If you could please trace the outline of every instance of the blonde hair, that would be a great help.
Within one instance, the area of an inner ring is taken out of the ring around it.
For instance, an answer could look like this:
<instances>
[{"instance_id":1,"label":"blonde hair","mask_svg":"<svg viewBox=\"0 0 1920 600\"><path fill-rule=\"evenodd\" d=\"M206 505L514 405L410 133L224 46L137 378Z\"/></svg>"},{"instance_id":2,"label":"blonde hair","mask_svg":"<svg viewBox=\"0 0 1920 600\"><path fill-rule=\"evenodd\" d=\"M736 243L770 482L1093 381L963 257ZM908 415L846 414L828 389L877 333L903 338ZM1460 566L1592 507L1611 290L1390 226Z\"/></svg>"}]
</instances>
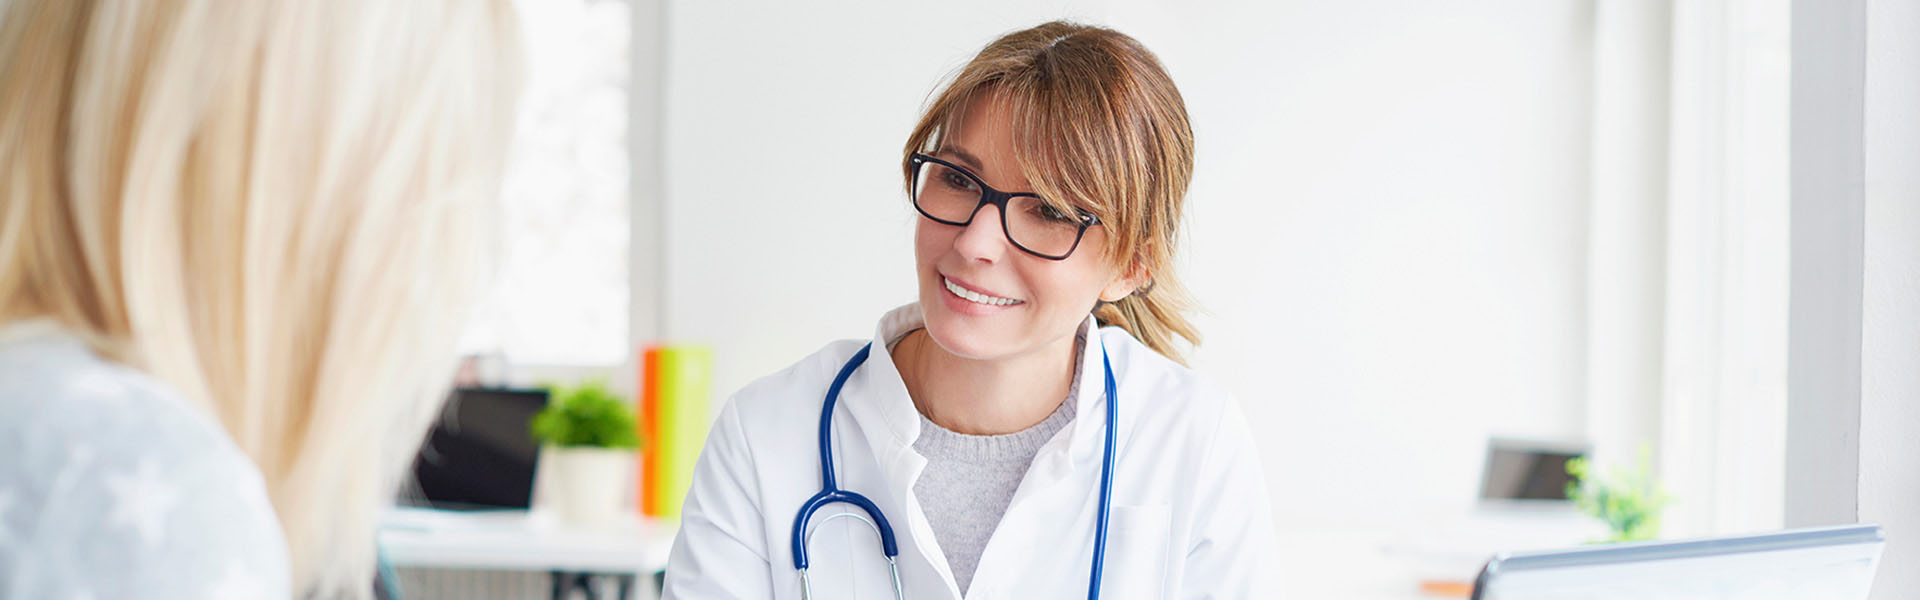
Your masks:
<instances>
[{"instance_id":1,"label":"blonde hair","mask_svg":"<svg viewBox=\"0 0 1920 600\"><path fill-rule=\"evenodd\" d=\"M0 322L47 317L85 339L102 355L150 373L215 418L262 472L288 544L294 588L301 595L364 597L371 581L376 513L388 502L450 380L453 350L471 293L488 272L485 247L520 68L514 19L505 0L140 0L11 0L0 24Z\"/></svg>"},{"instance_id":2,"label":"blonde hair","mask_svg":"<svg viewBox=\"0 0 1920 600\"><path fill-rule=\"evenodd\" d=\"M1185 315L1194 305L1173 269L1184 200L1193 165L1193 137L1182 97L1156 57L1135 39L1109 29L1056 21L1008 34L987 45L936 95L907 140L903 165L908 187L912 185L911 153L938 151L975 99L996 98L1007 103L1014 120L1015 158L1025 178L1044 199L1094 213L1109 231L1104 249L1113 266L1125 272L1139 267L1149 281L1129 297L1096 307L1097 320L1119 326L1156 351L1178 362L1185 357L1176 340L1197 346L1200 335Z\"/></svg>"}]
</instances>

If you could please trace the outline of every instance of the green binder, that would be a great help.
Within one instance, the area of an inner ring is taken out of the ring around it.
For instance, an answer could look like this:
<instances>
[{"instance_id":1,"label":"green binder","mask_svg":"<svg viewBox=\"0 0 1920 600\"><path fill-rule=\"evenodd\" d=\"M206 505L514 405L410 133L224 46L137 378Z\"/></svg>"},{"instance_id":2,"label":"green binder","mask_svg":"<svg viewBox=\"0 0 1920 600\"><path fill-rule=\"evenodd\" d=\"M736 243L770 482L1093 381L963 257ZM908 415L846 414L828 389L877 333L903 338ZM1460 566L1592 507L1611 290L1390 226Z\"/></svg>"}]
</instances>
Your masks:
<instances>
[{"instance_id":1,"label":"green binder","mask_svg":"<svg viewBox=\"0 0 1920 600\"><path fill-rule=\"evenodd\" d=\"M709 347L689 345L670 345L661 348L658 361L659 411L659 443L653 446L661 454L655 464L661 471L658 504L663 518L677 519L691 484L694 467L704 444L711 420L709 411L712 375L712 351Z\"/></svg>"}]
</instances>

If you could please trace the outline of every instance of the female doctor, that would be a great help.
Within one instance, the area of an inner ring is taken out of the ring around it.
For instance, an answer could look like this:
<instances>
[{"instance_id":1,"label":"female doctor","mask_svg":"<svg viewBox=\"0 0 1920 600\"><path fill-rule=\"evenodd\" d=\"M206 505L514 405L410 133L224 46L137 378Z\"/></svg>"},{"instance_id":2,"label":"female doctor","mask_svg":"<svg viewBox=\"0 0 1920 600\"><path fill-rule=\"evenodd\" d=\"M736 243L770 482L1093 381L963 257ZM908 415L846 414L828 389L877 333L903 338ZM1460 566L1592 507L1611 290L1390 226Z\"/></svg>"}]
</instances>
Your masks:
<instances>
[{"instance_id":1,"label":"female doctor","mask_svg":"<svg viewBox=\"0 0 1920 600\"><path fill-rule=\"evenodd\" d=\"M1273 545L1268 499L1251 434L1232 396L1182 365L1175 338L1197 341L1172 262L1194 152L1182 98L1154 55L1130 37L1105 29L1055 21L1004 36L984 48L933 101L905 144L904 176L918 219L915 246L919 301L882 316L872 339L840 341L739 391L721 411L698 463L666 575L666 599L1027 598L1270 598Z\"/></svg>"}]
</instances>

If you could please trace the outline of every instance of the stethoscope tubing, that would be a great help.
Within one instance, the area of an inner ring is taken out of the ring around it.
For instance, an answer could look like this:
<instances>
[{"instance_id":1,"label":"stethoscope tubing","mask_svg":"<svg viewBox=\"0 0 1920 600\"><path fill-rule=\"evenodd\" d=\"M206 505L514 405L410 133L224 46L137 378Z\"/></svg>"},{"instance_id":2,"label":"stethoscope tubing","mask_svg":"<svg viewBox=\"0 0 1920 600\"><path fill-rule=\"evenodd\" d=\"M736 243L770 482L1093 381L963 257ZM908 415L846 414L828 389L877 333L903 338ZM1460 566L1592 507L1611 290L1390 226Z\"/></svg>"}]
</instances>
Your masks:
<instances>
[{"instance_id":1,"label":"stethoscope tubing","mask_svg":"<svg viewBox=\"0 0 1920 600\"><path fill-rule=\"evenodd\" d=\"M904 591L897 563L898 548L892 528L876 504L860 494L837 488L831 449L831 422L841 389L854 371L869 358L872 344L868 343L852 356L839 371L830 385L825 398L818 427L818 436L822 489L803 503L794 521L791 540L794 566L802 580L802 600L811 600L812 592L808 573L807 544L811 537L808 524L814 514L824 506L836 503L852 504L866 513L866 518L852 513L841 513L825 520L846 516L861 520L874 530L880 539L897 599L904 600ZM1089 600L1097 600L1101 583L1111 504L1111 494L1118 419L1116 385L1110 361L1103 348L1103 367L1106 416L1105 438L1095 538L1088 595Z\"/></svg>"},{"instance_id":2,"label":"stethoscope tubing","mask_svg":"<svg viewBox=\"0 0 1920 600\"><path fill-rule=\"evenodd\" d=\"M1105 380L1106 407L1105 450L1103 454L1102 475L1095 541L1088 596L1089 600L1097 600L1102 581L1104 550L1107 537L1111 503L1111 485L1115 459L1114 450L1116 443L1117 409L1117 397L1115 393L1115 382L1110 362L1106 357L1103 347L1103 365Z\"/></svg>"}]
</instances>

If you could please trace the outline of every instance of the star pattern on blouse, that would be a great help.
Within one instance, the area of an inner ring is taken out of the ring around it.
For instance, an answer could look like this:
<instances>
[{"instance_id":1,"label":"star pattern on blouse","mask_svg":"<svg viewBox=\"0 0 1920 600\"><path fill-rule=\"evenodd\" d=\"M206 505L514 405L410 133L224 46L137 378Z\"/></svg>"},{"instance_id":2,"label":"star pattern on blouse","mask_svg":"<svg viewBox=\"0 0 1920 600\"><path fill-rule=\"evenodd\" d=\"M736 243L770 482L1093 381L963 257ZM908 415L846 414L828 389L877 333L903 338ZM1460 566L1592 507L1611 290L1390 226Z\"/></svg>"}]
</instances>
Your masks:
<instances>
[{"instance_id":1,"label":"star pattern on blouse","mask_svg":"<svg viewBox=\"0 0 1920 600\"><path fill-rule=\"evenodd\" d=\"M259 577L245 569L238 560L230 563L223 577L213 585L206 597L210 600L253 600L267 597L266 583Z\"/></svg>"},{"instance_id":2,"label":"star pattern on blouse","mask_svg":"<svg viewBox=\"0 0 1920 600\"><path fill-rule=\"evenodd\" d=\"M152 459L143 459L136 472L108 474L104 481L112 501L109 517L111 524L132 527L148 547L155 547L164 539L166 519L181 499L181 491L161 477L158 467Z\"/></svg>"}]
</instances>

